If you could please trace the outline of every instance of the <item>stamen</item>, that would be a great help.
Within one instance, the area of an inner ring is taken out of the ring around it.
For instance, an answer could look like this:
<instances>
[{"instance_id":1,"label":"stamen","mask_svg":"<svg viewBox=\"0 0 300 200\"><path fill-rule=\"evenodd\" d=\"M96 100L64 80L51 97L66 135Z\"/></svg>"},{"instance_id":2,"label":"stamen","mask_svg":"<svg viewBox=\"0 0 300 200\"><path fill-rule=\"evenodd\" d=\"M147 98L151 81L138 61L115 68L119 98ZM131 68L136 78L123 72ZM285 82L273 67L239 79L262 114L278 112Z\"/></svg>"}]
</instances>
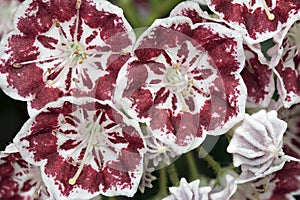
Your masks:
<instances>
[{"instance_id":1,"label":"stamen","mask_svg":"<svg viewBox=\"0 0 300 200\"><path fill-rule=\"evenodd\" d=\"M52 56L47 58L43 58L34 60L27 61L19 63L14 63L13 66L15 68L20 68L25 65L30 64L42 62L48 61L60 58L63 58L66 54L67 56L66 52L65 54L63 54L56 56Z\"/></svg>"},{"instance_id":2,"label":"stamen","mask_svg":"<svg viewBox=\"0 0 300 200\"><path fill-rule=\"evenodd\" d=\"M54 24L56 27L60 27L60 23L58 19L54 19Z\"/></svg>"},{"instance_id":3,"label":"stamen","mask_svg":"<svg viewBox=\"0 0 300 200\"><path fill-rule=\"evenodd\" d=\"M266 0L262 0L263 7L267 16L270 21L273 21L275 19L275 15L270 12L268 7L265 1Z\"/></svg>"},{"instance_id":4,"label":"stamen","mask_svg":"<svg viewBox=\"0 0 300 200\"><path fill-rule=\"evenodd\" d=\"M84 133L90 136L88 142L83 158L80 163L79 167L77 171L73 177L69 179L68 183L73 186L76 182L82 171L88 156L94 146L95 138L96 140L95 136L99 135L99 132L101 135L105 134L102 128L99 124L100 119L102 115L100 114L95 122L90 122L86 124L87 131Z\"/></svg>"},{"instance_id":5,"label":"stamen","mask_svg":"<svg viewBox=\"0 0 300 200\"><path fill-rule=\"evenodd\" d=\"M86 160L93 145L92 146L93 142L95 133L97 133L101 131L101 127L96 127L95 129L95 123L88 131L86 134L90 134L90 135L87 147L86 148L84 156L77 171L73 177L69 179L68 183L71 185L74 185L76 182L82 171Z\"/></svg>"},{"instance_id":6,"label":"stamen","mask_svg":"<svg viewBox=\"0 0 300 200\"><path fill-rule=\"evenodd\" d=\"M62 66L66 63L65 62L61 63L57 68L58 69L54 71L56 71L62 68L62 69L59 73L55 78L56 79L51 80L47 80L47 82L46 82L48 86L52 86L58 82L61 78L62 76L66 75L67 71L69 68L68 66L71 64L72 60L69 60L66 64L66 66Z\"/></svg>"}]
</instances>

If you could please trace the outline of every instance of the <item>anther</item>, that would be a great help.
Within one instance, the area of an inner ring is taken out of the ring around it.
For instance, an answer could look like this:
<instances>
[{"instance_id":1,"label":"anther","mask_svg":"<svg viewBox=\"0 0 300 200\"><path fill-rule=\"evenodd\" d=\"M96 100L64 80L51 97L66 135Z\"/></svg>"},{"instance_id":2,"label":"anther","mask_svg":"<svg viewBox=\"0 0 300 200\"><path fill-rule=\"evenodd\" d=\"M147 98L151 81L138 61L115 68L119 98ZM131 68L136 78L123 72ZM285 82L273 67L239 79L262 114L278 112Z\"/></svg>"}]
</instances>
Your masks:
<instances>
[{"instance_id":1,"label":"anther","mask_svg":"<svg viewBox=\"0 0 300 200\"><path fill-rule=\"evenodd\" d=\"M56 27L60 27L60 23L58 19L54 19L54 24Z\"/></svg>"},{"instance_id":2,"label":"anther","mask_svg":"<svg viewBox=\"0 0 300 200\"><path fill-rule=\"evenodd\" d=\"M72 81L76 83L79 83L79 80L75 78L72 78Z\"/></svg>"},{"instance_id":3,"label":"anther","mask_svg":"<svg viewBox=\"0 0 300 200\"><path fill-rule=\"evenodd\" d=\"M23 66L19 63L14 63L13 66L15 68L21 68Z\"/></svg>"},{"instance_id":4,"label":"anther","mask_svg":"<svg viewBox=\"0 0 300 200\"><path fill-rule=\"evenodd\" d=\"M270 21L273 21L275 19L275 15L270 12L266 3L265 0L262 0L263 7L267 16Z\"/></svg>"},{"instance_id":5,"label":"anther","mask_svg":"<svg viewBox=\"0 0 300 200\"><path fill-rule=\"evenodd\" d=\"M47 80L46 84L49 86L52 86L56 83L52 80Z\"/></svg>"},{"instance_id":6,"label":"anther","mask_svg":"<svg viewBox=\"0 0 300 200\"><path fill-rule=\"evenodd\" d=\"M80 9L81 4L81 0L77 0L76 4L76 8L77 10Z\"/></svg>"}]
</instances>

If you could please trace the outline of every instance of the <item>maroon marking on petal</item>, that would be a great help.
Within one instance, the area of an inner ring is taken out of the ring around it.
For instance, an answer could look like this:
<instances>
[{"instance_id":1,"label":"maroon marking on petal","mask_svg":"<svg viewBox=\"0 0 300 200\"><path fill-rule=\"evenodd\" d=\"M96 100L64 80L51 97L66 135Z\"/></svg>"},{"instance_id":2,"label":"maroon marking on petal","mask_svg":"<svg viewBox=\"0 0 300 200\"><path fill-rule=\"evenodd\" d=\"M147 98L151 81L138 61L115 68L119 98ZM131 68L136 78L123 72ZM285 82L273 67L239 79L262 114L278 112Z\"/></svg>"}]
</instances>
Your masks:
<instances>
[{"instance_id":1,"label":"maroon marking on petal","mask_svg":"<svg viewBox=\"0 0 300 200\"><path fill-rule=\"evenodd\" d=\"M103 190L105 193L108 189L117 190L121 190L127 188L132 188L131 182L131 178L129 176L127 172L121 171L118 170L113 167L109 167L111 166L115 166L117 162L112 162L114 163L109 163L108 166L103 169L103 175L104 181L103 179L104 186Z\"/></svg>"},{"instance_id":2,"label":"maroon marking on petal","mask_svg":"<svg viewBox=\"0 0 300 200\"><path fill-rule=\"evenodd\" d=\"M208 78L212 75L213 75L213 73L211 69L202 69L196 68L190 72L193 74L197 74L197 76L192 77L196 80L204 80Z\"/></svg>"},{"instance_id":3,"label":"maroon marking on petal","mask_svg":"<svg viewBox=\"0 0 300 200\"><path fill-rule=\"evenodd\" d=\"M34 154L34 160L36 161L40 161L46 159L52 154L57 152L57 137L46 127L44 127L44 128L40 130L37 133L23 137L20 141L23 142L21 141L27 140L29 143L29 147L25 147Z\"/></svg>"},{"instance_id":4,"label":"maroon marking on petal","mask_svg":"<svg viewBox=\"0 0 300 200\"><path fill-rule=\"evenodd\" d=\"M58 41L57 39L47 36L42 35L38 35L40 36L37 36L37 40L46 48L51 49L56 49L56 46L54 45L57 45Z\"/></svg>"},{"instance_id":5,"label":"maroon marking on petal","mask_svg":"<svg viewBox=\"0 0 300 200\"><path fill-rule=\"evenodd\" d=\"M116 80L120 69L126 62L130 57L130 56L111 55L108 60L108 65L106 71L108 71L108 74L104 75L105 76L99 78L97 81L96 91L95 98L102 100L104 100L111 99L115 89Z\"/></svg>"},{"instance_id":6,"label":"maroon marking on petal","mask_svg":"<svg viewBox=\"0 0 300 200\"><path fill-rule=\"evenodd\" d=\"M201 137L202 137L202 129L200 125L199 120L200 116L197 114L195 115L190 113L184 112L180 117L176 124L177 129L176 132L176 141L175 143L180 146L188 146L190 142L190 141L187 143L186 139L190 139L192 135L192 138Z\"/></svg>"},{"instance_id":7,"label":"maroon marking on petal","mask_svg":"<svg viewBox=\"0 0 300 200\"><path fill-rule=\"evenodd\" d=\"M36 117L34 122L30 130L32 133L33 134L37 134L40 132L50 132L54 130L58 127L58 122L57 120L59 113L48 113L42 112L44 113L41 113L37 116Z\"/></svg>"},{"instance_id":8,"label":"maroon marking on petal","mask_svg":"<svg viewBox=\"0 0 300 200\"><path fill-rule=\"evenodd\" d=\"M10 163L6 162L8 163L4 163L0 165L0 181L6 178L11 176L14 170Z\"/></svg>"},{"instance_id":9,"label":"maroon marking on petal","mask_svg":"<svg viewBox=\"0 0 300 200\"><path fill-rule=\"evenodd\" d=\"M107 65L107 70L111 76L115 77L115 79L116 79L121 68L127 61L131 56L129 55L112 55L108 58Z\"/></svg>"},{"instance_id":10,"label":"maroon marking on petal","mask_svg":"<svg viewBox=\"0 0 300 200\"><path fill-rule=\"evenodd\" d=\"M270 200L287 200L289 199L285 196L287 195L297 191L300 189L300 183L299 179L300 173L300 164L296 162L287 162L281 170L275 173L275 176L273 180L276 182L276 186L272 196L271 195Z\"/></svg>"},{"instance_id":11,"label":"maroon marking on petal","mask_svg":"<svg viewBox=\"0 0 300 200\"><path fill-rule=\"evenodd\" d=\"M88 44L97 37L98 33L97 31L93 31L92 35L91 33L90 36L87 37L85 41L86 44Z\"/></svg>"},{"instance_id":12,"label":"maroon marking on petal","mask_svg":"<svg viewBox=\"0 0 300 200\"><path fill-rule=\"evenodd\" d=\"M81 143L75 140L67 139L69 140L65 141L61 146L60 144L60 149L65 150L69 150L74 148L80 144Z\"/></svg>"},{"instance_id":13,"label":"maroon marking on petal","mask_svg":"<svg viewBox=\"0 0 300 200\"><path fill-rule=\"evenodd\" d=\"M229 1L225 0L212 0L212 5L215 6L215 11L224 14L223 19L227 21L236 23L243 24L247 31L249 35L252 39L257 39L257 33L275 32L279 23L285 24L292 13L296 13L300 6L299 2L295 1L276 1L276 7L271 11L275 16L275 20L269 20L264 10L263 9L249 10L245 5L241 4L233 3ZM271 4L267 1L266 1L269 6Z\"/></svg>"},{"instance_id":14,"label":"maroon marking on petal","mask_svg":"<svg viewBox=\"0 0 300 200\"><path fill-rule=\"evenodd\" d=\"M267 90L270 84L270 82L273 77L273 72L270 68L269 70L267 65L265 65L261 64L256 53L252 52L248 47L244 45L244 49L248 51L252 54L250 55L255 57L251 58L246 58L246 63L244 68L241 73L241 75L245 83L247 88L248 96L250 97L249 101L257 104L263 101L266 97L266 96L270 91Z\"/></svg>"},{"instance_id":15,"label":"maroon marking on petal","mask_svg":"<svg viewBox=\"0 0 300 200\"><path fill-rule=\"evenodd\" d=\"M1 199L6 200L24 199L18 195L18 183L10 179L7 178L0 181L0 193Z\"/></svg>"},{"instance_id":16,"label":"maroon marking on petal","mask_svg":"<svg viewBox=\"0 0 300 200\"><path fill-rule=\"evenodd\" d=\"M276 68L276 69L280 76L283 80L285 89L287 90L287 93L292 92L296 94L299 94L300 92L300 78L296 72L292 67L286 66L285 67L281 64L283 63L279 63L279 64Z\"/></svg>"},{"instance_id":17,"label":"maroon marking on petal","mask_svg":"<svg viewBox=\"0 0 300 200\"><path fill-rule=\"evenodd\" d=\"M133 103L136 107L136 111L138 112L138 117L142 118L143 117L147 117L150 108L153 107L153 103L154 103L152 99L153 98L151 92L148 90L142 89L138 89L134 91L130 97L132 99Z\"/></svg>"},{"instance_id":18,"label":"maroon marking on petal","mask_svg":"<svg viewBox=\"0 0 300 200\"><path fill-rule=\"evenodd\" d=\"M27 15L20 17L17 22L17 28L22 32L27 35L34 36L44 32L48 31L53 24L53 21L54 17L49 8L51 8L50 3L51 2L45 2L40 0L38 1L32 1L26 9L26 11ZM30 12L33 12L34 14L29 15Z\"/></svg>"},{"instance_id":19,"label":"maroon marking on petal","mask_svg":"<svg viewBox=\"0 0 300 200\"><path fill-rule=\"evenodd\" d=\"M177 57L179 58L183 57L184 59L180 62L185 63L186 61L186 57L190 56L189 55L189 51L188 47L186 43L183 43L180 47L180 48L177 53ZM178 60L177 62L179 62Z\"/></svg>"},{"instance_id":20,"label":"maroon marking on petal","mask_svg":"<svg viewBox=\"0 0 300 200\"><path fill-rule=\"evenodd\" d=\"M191 19L194 24L197 23L206 22L207 20L199 16L198 12L195 9L191 8L187 8L181 11L181 16L185 16Z\"/></svg>"},{"instance_id":21,"label":"maroon marking on petal","mask_svg":"<svg viewBox=\"0 0 300 200\"><path fill-rule=\"evenodd\" d=\"M35 97L31 102L31 107L38 110L44 107L47 103L56 101L59 97L63 96L63 92L57 88L50 88L46 87L42 89L40 89L35 93Z\"/></svg>"},{"instance_id":22,"label":"maroon marking on petal","mask_svg":"<svg viewBox=\"0 0 300 200\"><path fill-rule=\"evenodd\" d=\"M24 184L22 188L21 189L22 192L26 192L30 190L30 189L36 185L36 184L33 185L29 182L31 182L31 180L27 180L27 181L22 184Z\"/></svg>"},{"instance_id":23,"label":"maroon marking on petal","mask_svg":"<svg viewBox=\"0 0 300 200\"><path fill-rule=\"evenodd\" d=\"M170 125L169 119L172 117L171 112L170 110L164 109L157 109L154 107L152 107L150 111L151 120L150 123L150 128L153 130L157 130L155 129L162 130L165 125L170 127L170 129L168 129L172 132L170 133L174 133L174 128L172 128L172 125Z\"/></svg>"},{"instance_id":24,"label":"maroon marking on petal","mask_svg":"<svg viewBox=\"0 0 300 200\"><path fill-rule=\"evenodd\" d=\"M162 87L155 95L154 101L154 105L161 104L165 103L169 97L170 95L170 91L168 90L164 87Z\"/></svg>"},{"instance_id":25,"label":"maroon marking on petal","mask_svg":"<svg viewBox=\"0 0 300 200\"><path fill-rule=\"evenodd\" d=\"M141 163L142 159L140 155L137 151L132 151L132 150L127 148L123 148L120 153L118 158L117 160L119 161L114 161L108 164L107 166L110 166L108 167L113 168L123 173L124 174L128 174L128 173L133 171L139 167Z\"/></svg>"},{"instance_id":26,"label":"maroon marking on petal","mask_svg":"<svg viewBox=\"0 0 300 200\"><path fill-rule=\"evenodd\" d=\"M144 147L143 141L139 134L136 130L136 129L130 126L125 126L122 130L122 131L124 138L128 143L129 144L127 148L129 151L137 153L139 149L143 149Z\"/></svg>"},{"instance_id":27,"label":"maroon marking on petal","mask_svg":"<svg viewBox=\"0 0 300 200\"><path fill-rule=\"evenodd\" d=\"M140 46L139 48L135 50L135 54L139 59L139 60L143 61L147 61L160 55L161 53L162 55L163 50L158 48L147 48L141 45Z\"/></svg>"},{"instance_id":28,"label":"maroon marking on petal","mask_svg":"<svg viewBox=\"0 0 300 200\"><path fill-rule=\"evenodd\" d=\"M90 74L87 73L88 69L84 68L83 69L83 73L81 74L82 76L83 81L83 85L85 85L88 89L92 89L93 85L93 83L90 77ZM70 77L71 79L71 75L70 73ZM72 81L70 78L70 82ZM70 71L71 73L71 70Z\"/></svg>"},{"instance_id":29,"label":"maroon marking on petal","mask_svg":"<svg viewBox=\"0 0 300 200\"><path fill-rule=\"evenodd\" d=\"M115 77L108 74L98 79L97 89L96 91L95 98L99 99L100 100L104 100L111 99L113 92L115 88L115 84L116 80Z\"/></svg>"},{"instance_id":30,"label":"maroon marking on petal","mask_svg":"<svg viewBox=\"0 0 300 200\"><path fill-rule=\"evenodd\" d=\"M160 130L164 132L166 134L172 134L176 136L176 140L175 143L180 146L185 146L189 145L186 139L191 139L191 135L193 137L202 137L202 129L199 119L200 121L200 115L196 114L196 115L190 113L186 113L186 112L178 114L177 116L173 115L171 111L166 109L159 109L153 108L151 114L150 128L153 130ZM167 130L163 130L165 126Z\"/></svg>"},{"instance_id":31,"label":"maroon marking on petal","mask_svg":"<svg viewBox=\"0 0 300 200\"><path fill-rule=\"evenodd\" d=\"M166 67L163 63L153 62L155 61L150 61L148 62L147 63L147 67L153 72L158 75L163 75L165 73Z\"/></svg>"},{"instance_id":32,"label":"maroon marking on petal","mask_svg":"<svg viewBox=\"0 0 300 200\"><path fill-rule=\"evenodd\" d=\"M53 17L52 21L54 18L58 19L59 22L63 22L68 21L77 14L76 5L76 1L67 1L55 0L51 0L49 7L49 11L52 15ZM81 10L80 11L81 13Z\"/></svg>"},{"instance_id":33,"label":"maroon marking on petal","mask_svg":"<svg viewBox=\"0 0 300 200\"><path fill-rule=\"evenodd\" d=\"M45 174L50 177L48 178L53 178L55 181L55 185L56 185L63 196L67 196L72 192L73 188L78 187L82 189L87 191L92 194L98 191L99 191L99 186L103 180L102 174L93 169L91 166L85 166L77 180L75 185L73 186L68 183L70 178L73 177L77 170L77 167L75 167L64 160L60 155L56 154L51 154L48 159L48 161L46 165L45 166Z\"/></svg>"},{"instance_id":34,"label":"maroon marking on petal","mask_svg":"<svg viewBox=\"0 0 300 200\"><path fill-rule=\"evenodd\" d=\"M148 73L147 69L143 63L137 62L132 62L128 68L127 72L128 82L128 88L124 93L129 95L137 89L144 85L148 77Z\"/></svg>"},{"instance_id":35,"label":"maroon marking on petal","mask_svg":"<svg viewBox=\"0 0 300 200\"><path fill-rule=\"evenodd\" d=\"M11 54L7 64L8 66L6 67L9 67L9 65L13 65L13 64L31 60L35 60L39 54L38 51L38 49L35 45L34 47L35 37L31 36L32 35L28 36L19 35L15 34L8 38L8 53L10 53Z\"/></svg>"},{"instance_id":36,"label":"maroon marking on petal","mask_svg":"<svg viewBox=\"0 0 300 200\"><path fill-rule=\"evenodd\" d=\"M80 41L81 37L82 39L83 30L82 23L83 23L81 18L79 16L78 19L78 27L77 25L77 21L75 20L74 20L72 25L70 26L69 27L69 31L74 41ZM75 39L75 34L78 34L76 36L78 37L76 38ZM75 28L77 27L77 29ZM75 31L77 30L77 32Z\"/></svg>"},{"instance_id":37,"label":"maroon marking on petal","mask_svg":"<svg viewBox=\"0 0 300 200\"><path fill-rule=\"evenodd\" d=\"M178 101L177 100L176 95L172 95L172 109L175 110L177 109L177 105Z\"/></svg>"},{"instance_id":38,"label":"maroon marking on petal","mask_svg":"<svg viewBox=\"0 0 300 200\"><path fill-rule=\"evenodd\" d=\"M193 97L188 97L185 101L187 105L188 106L190 111L193 112L195 111L195 102Z\"/></svg>"}]
</instances>

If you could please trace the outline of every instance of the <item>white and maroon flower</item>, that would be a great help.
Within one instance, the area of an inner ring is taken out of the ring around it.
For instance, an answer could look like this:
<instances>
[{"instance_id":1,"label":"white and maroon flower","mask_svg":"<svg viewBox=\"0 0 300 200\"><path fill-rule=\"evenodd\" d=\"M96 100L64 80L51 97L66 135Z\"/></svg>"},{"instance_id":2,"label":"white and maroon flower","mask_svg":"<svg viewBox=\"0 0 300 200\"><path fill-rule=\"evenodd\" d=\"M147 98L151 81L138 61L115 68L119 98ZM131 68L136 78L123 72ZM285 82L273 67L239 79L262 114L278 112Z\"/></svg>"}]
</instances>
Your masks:
<instances>
[{"instance_id":1,"label":"white and maroon flower","mask_svg":"<svg viewBox=\"0 0 300 200\"><path fill-rule=\"evenodd\" d=\"M278 91L280 96L283 101L284 107L288 108L295 104L300 103L300 78L299 74L300 66L299 61L300 63L300 38L299 40L300 32L300 21L296 21L292 26L288 27L279 34L274 40L276 45L272 48L269 52L273 58L270 64L275 67L274 73L277 75L277 85Z\"/></svg>"},{"instance_id":2,"label":"white and maroon flower","mask_svg":"<svg viewBox=\"0 0 300 200\"><path fill-rule=\"evenodd\" d=\"M274 77L273 70L266 65L261 63L257 53L256 53L250 48L246 45L244 45L246 62L243 70L241 73L243 79L247 87L247 94L248 92L247 101L247 107L260 107L265 108L269 105L275 90Z\"/></svg>"},{"instance_id":3,"label":"white and maroon flower","mask_svg":"<svg viewBox=\"0 0 300 200\"><path fill-rule=\"evenodd\" d=\"M182 16L176 16L158 20L144 33L137 42L135 49L135 55L121 68L117 82L117 86L115 94L115 102L120 104L125 112L131 117L147 124L152 134L170 146L180 154L188 151L200 145L204 139L206 134L219 135L224 133L243 118L245 109L246 93L245 85L239 73L244 65L244 57L242 45L242 39L237 32L230 30L223 26L215 23L205 23L193 24L189 18Z\"/></svg>"},{"instance_id":4,"label":"white and maroon flower","mask_svg":"<svg viewBox=\"0 0 300 200\"><path fill-rule=\"evenodd\" d=\"M242 124L238 127L236 129L227 149L228 152L233 154L233 163L235 167L241 166L242 173L239 178L239 182L245 182L265 176L281 169L287 160L293 159L283 153L283 136L287 128L286 122L278 118L277 117L277 112L273 110L267 113L264 109L250 116L247 114Z\"/></svg>"},{"instance_id":5,"label":"white and maroon flower","mask_svg":"<svg viewBox=\"0 0 300 200\"><path fill-rule=\"evenodd\" d=\"M65 95L74 95L78 93L84 93L84 95L95 96L99 99L103 100L110 99L113 91L116 78L120 67L125 63L129 56L128 55L135 37L131 27L124 17L121 9L113 5L107 1L97 0L92 1L86 0L59 1L51 0L44 1L40 0L35 1L31 0L23 3L16 12L15 21L15 27L18 29L9 34L5 41L6 49L0 63L1 86L6 93L15 99L30 101L29 108L29 113L33 113L41 108L49 102L54 101L58 98Z\"/></svg>"},{"instance_id":6,"label":"white and maroon flower","mask_svg":"<svg viewBox=\"0 0 300 200\"><path fill-rule=\"evenodd\" d=\"M248 182L241 184L239 184L236 191L230 199L235 200L245 199L248 200L258 200L256 199L265 200L293 200L297 199L293 195L300 195L300 162L287 162L282 169L278 171L260 179Z\"/></svg>"},{"instance_id":7,"label":"white and maroon flower","mask_svg":"<svg viewBox=\"0 0 300 200\"><path fill-rule=\"evenodd\" d=\"M49 199L49 194L47 190L46 186L42 179L40 171L40 167L32 165L24 160L21 156L18 150L14 144L10 144L10 145L6 147L5 151L1 152L0 159L0 199L5 199L26 200L30 199L34 200L45 199Z\"/></svg>"},{"instance_id":8,"label":"white and maroon flower","mask_svg":"<svg viewBox=\"0 0 300 200\"><path fill-rule=\"evenodd\" d=\"M14 29L13 22L14 15L18 7L23 0L1 0L0 3L0 41L5 36L11 31Z\"/></svg>"},{"instance_id":9,"label":"white and maroon flower","mask_svg":"<svg viewBox=\"0 0 300 200\"><path fill-rule=\"evenodd\" d=\"M171 195L170 195L162 200L166 200L208 200L209 198L209 192L211 191L211 187L207 186L208 187L201 187L199 186L200 182L200 180L198 179L192 182L188 183L185 178L181 178L180 183L181 184L177 187L171 187L169 188Z\"/></svg>"},{"instance_id":10,"label":"white and maroon flower","mask_svg":"<svg viewBox=\"0 0 300 200\"><path fill-rule=\"evenodd\" d=\"M65 97L47 105L41 112L27 121L21 130L17 135L14 141L21 150L24 159L41 167L44 180L55 199L88 199L96 196L102 194L109 196L122 195L133 196L137 190L143 170L143 162L144 144L138 123L131 120L121 113L110 106L109 102L99 101L93 98L83 98Z\"/></svg>"},{"instance_id":11,"label":"white and maroon flower","mask_svg":"<svg viewBox=\"0 0 300 200\"><path fill-rule=\"evenodd\" d=\"M293 23L300 14L300 3L296 0L258 0L254 1L250 0L233 0L235 1L227 0L206 0L208 7L222 19L226 23L231 27L237 30L243 34L245 41L249 44L259 43L267 40L271 38L276 34L283 28Z\"/></svg>"}]
</instances>

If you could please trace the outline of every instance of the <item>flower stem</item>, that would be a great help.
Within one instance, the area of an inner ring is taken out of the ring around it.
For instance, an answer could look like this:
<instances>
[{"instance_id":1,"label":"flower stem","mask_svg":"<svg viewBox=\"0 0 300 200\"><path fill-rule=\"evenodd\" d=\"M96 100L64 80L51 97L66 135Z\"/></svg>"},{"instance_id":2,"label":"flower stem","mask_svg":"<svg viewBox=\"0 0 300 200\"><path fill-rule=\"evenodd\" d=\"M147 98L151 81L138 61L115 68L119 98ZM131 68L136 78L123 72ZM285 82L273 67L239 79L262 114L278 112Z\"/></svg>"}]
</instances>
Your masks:
<instances>
[{"instance_id":1,"label":"flower stem","mask_svg":"<svg viewBox=\"0 0 300 200\"><path fill-rule=\"evenodd\" d=\"M199 172L198 172L196 164L194 159L193 152L194 151L191 151L186 154L185 155L187 161L189 166L190 176L191 179L194 180L198 179L200 176Z\"/></svg>"},{"instance_id":2,"label":"flower stem","mask_svg":"<svg viewBox=\"0 0 300 200\"><path fill-rule=\"evenodd\" d=\"M159 180L160 189L159 192L159 196L163 197L167 196L168 193L167 188L167 177L166 168L162 168L160 169Z\"/></svg>"},{"instance_id":3,"label":"flower stem","mask_svg":"<svg viewBox=\"0 0 300 200\"><path fill-rule=\"evenodd\" d=\"M176 168L174 164L175 163L171 163L168 167L168 169L167 167L168 171L169 177L173 186L178 186L179 184L179 180Z\"/></svg>"},{"instance_id":4,"label":"flower stem","mask_svg":"<svg viewBox=\"0 0 300 200\"><path fill-rule=\"evenodd\" d=\"M214 171L218 174L221 172L222 168L213 158L214 157L210 156L206 150L200 146L198 149L199 153L199 156L203 157L206 162L212 167Z\"/></svg>"}]
</instances>

